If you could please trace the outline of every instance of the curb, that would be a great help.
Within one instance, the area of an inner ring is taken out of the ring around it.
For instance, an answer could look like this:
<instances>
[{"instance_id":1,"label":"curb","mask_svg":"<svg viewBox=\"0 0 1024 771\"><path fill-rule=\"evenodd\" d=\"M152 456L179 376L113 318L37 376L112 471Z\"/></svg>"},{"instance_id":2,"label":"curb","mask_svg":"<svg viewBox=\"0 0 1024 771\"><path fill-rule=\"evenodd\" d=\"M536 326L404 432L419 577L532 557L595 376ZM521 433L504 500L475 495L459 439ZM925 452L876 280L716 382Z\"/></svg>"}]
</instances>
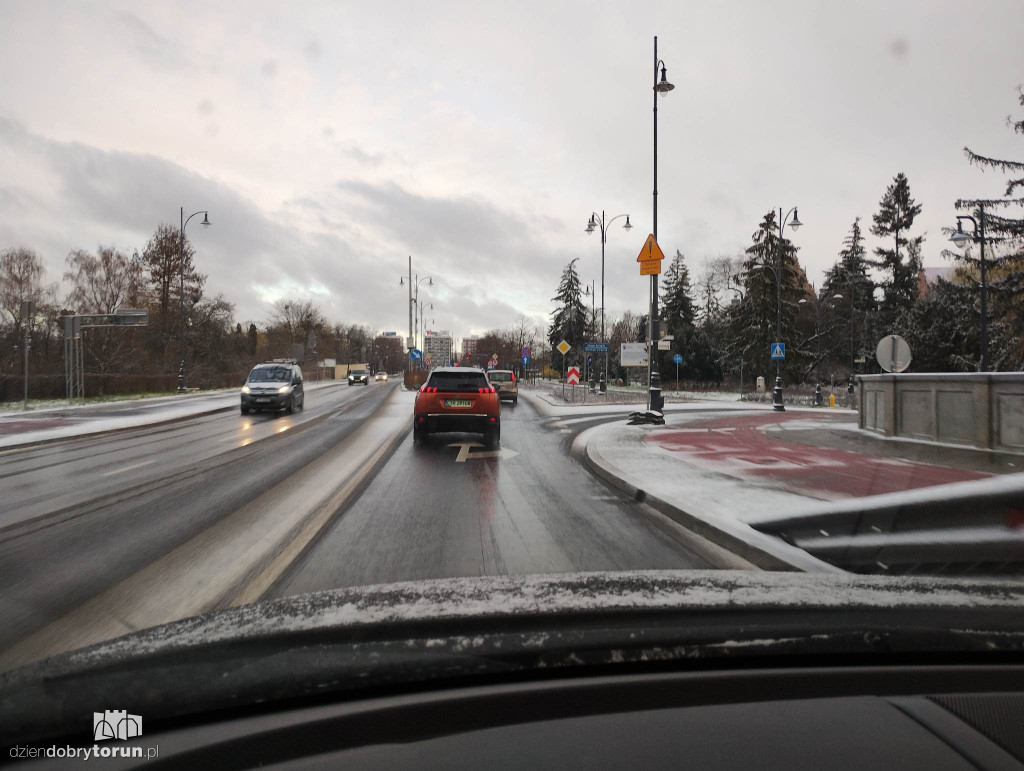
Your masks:
<instances>
[{"instance_id":1,"label":"curb","mask_svg":"<svg viewBox=\"0 0 1024 771\"><path fill-rule=\"evenodd\" d=\"M590 471L610 484L696 534L765 570L836 573L843 574L847 572L784 543L779 540L780 552L792 550L793 555L786 555L767 550L718 527L701 517L692 513L637 486L624 476L600 454L591 438L585 437L583 432L574 443L573 452Z\"/></svg>"}]
</instances>

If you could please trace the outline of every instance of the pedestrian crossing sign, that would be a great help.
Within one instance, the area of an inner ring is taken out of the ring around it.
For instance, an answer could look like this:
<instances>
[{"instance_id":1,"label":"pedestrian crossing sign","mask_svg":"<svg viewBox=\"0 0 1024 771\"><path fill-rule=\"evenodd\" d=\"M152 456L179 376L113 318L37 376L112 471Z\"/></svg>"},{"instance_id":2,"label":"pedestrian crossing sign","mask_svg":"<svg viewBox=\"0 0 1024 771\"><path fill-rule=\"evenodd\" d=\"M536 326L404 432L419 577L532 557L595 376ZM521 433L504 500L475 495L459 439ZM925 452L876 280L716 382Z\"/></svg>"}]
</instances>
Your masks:
<instances>
[{"instance_id":1,"label":"pedestrian crossing sign","mask_svg":"<svg viewBox=\"0 0 1024 771\"><path fill-rule=\"evenodd\" d=\"M781 342L776 342L771 345L770 353L772 360L781 360L785 359L785 344Z\"/></svg>"}]
</instances>

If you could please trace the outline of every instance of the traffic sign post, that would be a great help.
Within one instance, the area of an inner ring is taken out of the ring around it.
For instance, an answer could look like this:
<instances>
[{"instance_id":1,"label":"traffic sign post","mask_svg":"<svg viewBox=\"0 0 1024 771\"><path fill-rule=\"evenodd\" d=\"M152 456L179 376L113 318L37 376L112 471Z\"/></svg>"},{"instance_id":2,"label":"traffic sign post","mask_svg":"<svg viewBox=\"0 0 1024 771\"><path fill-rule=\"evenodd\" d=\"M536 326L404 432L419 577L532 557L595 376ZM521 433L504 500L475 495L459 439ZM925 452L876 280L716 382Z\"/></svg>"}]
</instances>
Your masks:
<instances>
[{"instance_id":1,"label":"traffic sign post","mask_svg":"<svg viewBox=\"0 0 1024 771\"><path fill-rule=\"evenodd\" d=\"M673 361L676 366L676 381L677 391L679 391L679 366L682 360L681 354L677 353L673 356Z\"/></svg>"},{"instance_id":2,"label":"traffic sign post","mask_svg":"<svg viewBox=\"0 0 1024 771\"><path fill-rule=\"evenodd\" d=\"M412 360L416 361L420 361L422 358L422 353L419 349L413 348L410 354Z\"/></svg>"},{"instance_id":3,"label":"traffic sign post","mask_svg":"<svg viewBox=\"0 0 1024 771\"><path fill-rule=\"evenodd\" d=\"M785 343L779 342L771 343L770 352L772 360L785 360Z\"/></svg>"},{"instance_id":4,"label":"traffic sign post","mask_svg":"<svg viewBox=\"0 0 1024 771\"><path fill-rule=\"evenodd\" d=\"M580 372L578 367L574 366L569 366L567 373L567 384L575 386L580 384Z\"/></svg>"},{"instance_id":5,"label":"traffic sign post","mask_svg":"<svg viewBox=\"0 0 1024 771\"><path fill-rule=\"evenodd\" d=\"M637 262L641 264L641 275L651 275L650 292L649 330L648 340L652 346L658 338L659 321L658 302L658 276L661 272L661 263L664 258L664 254L657 242L655 234L651 232L637 258ZM648 414L657 424L665 423L661 413L663 409L663 399L661 393L657 348L648 358ZM653 230L657 230L656 206Z\"/></svg>"}]
</instances>

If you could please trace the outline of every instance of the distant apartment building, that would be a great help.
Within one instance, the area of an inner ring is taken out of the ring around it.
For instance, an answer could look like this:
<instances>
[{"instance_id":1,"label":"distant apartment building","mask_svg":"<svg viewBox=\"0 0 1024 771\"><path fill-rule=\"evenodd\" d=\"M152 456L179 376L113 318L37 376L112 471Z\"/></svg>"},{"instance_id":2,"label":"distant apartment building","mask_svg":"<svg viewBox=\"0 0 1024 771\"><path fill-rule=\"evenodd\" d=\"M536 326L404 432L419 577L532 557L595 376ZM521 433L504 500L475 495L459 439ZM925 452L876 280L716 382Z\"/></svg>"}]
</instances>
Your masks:
<instances>
[{"instance_id":1,"label":"distant apartment building","mask_svg":"<svg viewBox=\"0 0 1024 771\"><path fill-rule=\"evenodd\" d=\"M476 337L464 337L462 340L462 358L464 359L467 354L472 354L477 352L477 347L480 339Z\"/></svg>"},{"instance_id":2,"label":"distant apartment building","mask_svg":"<svg viewBox=\"0 0 1024 771\"><path fill-rule=\"evenodd\" d=\"M452 360L453 350L453 340L451 334L447 331L434 331L426 330L424 337L424 354L429 364L433 366L449 366Z\"/></svg>"}]
</instances>

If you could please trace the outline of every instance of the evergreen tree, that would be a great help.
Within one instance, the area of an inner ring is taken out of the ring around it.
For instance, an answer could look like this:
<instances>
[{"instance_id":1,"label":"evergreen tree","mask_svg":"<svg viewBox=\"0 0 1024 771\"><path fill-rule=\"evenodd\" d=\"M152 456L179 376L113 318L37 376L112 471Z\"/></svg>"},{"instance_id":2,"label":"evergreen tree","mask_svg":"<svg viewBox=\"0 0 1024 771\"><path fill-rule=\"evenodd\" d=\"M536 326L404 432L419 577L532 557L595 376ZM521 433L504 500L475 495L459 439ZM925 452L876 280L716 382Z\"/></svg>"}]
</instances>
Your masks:
<instances>
[{"instance_id":1,"label":"evergreen tree","mask_svg":"<svg viewBox=\"0 0 1024 771\"><path fill-rule=\"evenodd\" d=\"M965 147L969 162L985 170L993 170L1010 175L1002 198L957 200L956 208L970 213L984 226L989 310L989 369L1018 370L1024 368L1024 214L1020 211L1024 203L1024 161L1002 160L982 156ZM961 261L967 269L961 272L967 281L976 286L980 278L980 253L976 244L964 252L952 249L943 254ZM1007 121L1017 134L1024 135L1024 119L1012 120ZM1017 98L1024 108L1024 87ZM976 327L979 323L976 317L972 322ZM1005 345L997 345L1001 339Z\"/></svg>"},{"instance_id":2,"label":"evergreen tree","mask_svg":"<svg viewBox=\"0 0 1024 771\"><path fill-rule=\"evenodd\" d=\"M664 282L661 298L662 303L661 314L667 333L675 336L678 341L687 335L695 326L695 305L692 297L689 273L686 267L683 255L678 249L664 277Z\"/></svg>"},{"instance_id":3,"label":"evergreen tree","mask_svg":"<svg viewBox=\"0 0 1024 771\"><path fill-rule=\"evenodd\" d=\"M886 190L879 204L879 211L873 215L872 234L881 238L892 238L893 248L879 247L875 249L876 259L870 263L883 272L884 277L881 285L884 293L881 311L881 320L884 326L890 326L900 312L909 309L916 299L918 276L921 268L919 255L923 236L908 238L907 234L922 208L910 195L909 181L901 171ZM906 247L901 256L900 247Z\"/></svg>"},{"instance_id":4,"label":"evergreen tree","mask_svg":"<svg viewBox=\"0 0 1024 771\"><path fill-rule=\"evenodd\" d=\"M977 323L978 311L976 299L971 288L939 279L926 295L911 308L902 312L895 322L898 332L907 340L913 355L912 370L916 372L967 372L976 370L979 362L980 330Z\"/></svg>"},{"instance_id":5,"label":"evergreen tree","mask_svg":"<svg viewBox=\"0 0 1024 771\"><path fill-rule=\"evenodd\" d=\"M182 240L179 228L161 223L141 254L141 263L145 271L157 308L155 330L165 341L174 331L181 293L182 275L184 284L184 296L186 300L194 298L195 303L201 297L207 276L196 271L194 263L194 250L186 239Z\"/></svg>"},{"instance_id":6,"label":"evergreen tree","mask_svg":"<svg viewBox=\"0 0 1024 771\"><path fill-rule=\"evenodd\" d=\"M752 237L753 243L747 250L741 280L743 287L743 300L729 308L729 325L727 345L727 361L742 362L744 371L751 378L762 374L769 383L775 369L770 356L770 344L777 341L777 288L773 271L757 267L764 264L778 270L780 246L782 253L781 288L782 300L781 323L781 342L788 342L784 364L787 378L801 374L801 360L806 359L809 353L799 350L797 326L797 302L806 295L804 272L796 259L797 248L787 239L779 240L776 213L772 211L765 215Z\"/></svg>"},{"instance_id":7,"label":"evergreen tree","mask_svg":"<svg viewBox=\"0 0 1024 771\"><path fill-rule=\"evenodd\" d=\"M255 355L257 351L258 341L258 331L256 326L254 323L250 323L247 334L247 350L250 355Z\"/></svg>"},{"instance_id":8,"label":"evergreen tree","mask_svg":"<svg viewBox=\"0 0 1024 771\"><path fill-rule=\"evenodd\" d=\"M580 280L575 267L578 257L568 263L562 274L556 296L551 300L557 304L551 315L551 322L548 334L549 342L553 348L564 338L573 349L566 357L566 362L577 362L581 360L582 348L587 329L588 311L583 302Z\"/></svg>"},{"instance_id":9,"label":"evergreen tree","mask_svg":"<svg viewBox=\"0 0 1024 771\"><path fill-rule=\"evenodd\" d=\"M826 338L831 341L830 357L856 370L853 359L868 352L872 342L865 337L864 318L874 314L876 307L874 296L875 285L868 274L868 266L861 228L856 217L839 253L839 261L826 272L821 294L823 300L842 294L842 300L831 303L834 309L830 333Z\"/></svg>"}]
</instances>

